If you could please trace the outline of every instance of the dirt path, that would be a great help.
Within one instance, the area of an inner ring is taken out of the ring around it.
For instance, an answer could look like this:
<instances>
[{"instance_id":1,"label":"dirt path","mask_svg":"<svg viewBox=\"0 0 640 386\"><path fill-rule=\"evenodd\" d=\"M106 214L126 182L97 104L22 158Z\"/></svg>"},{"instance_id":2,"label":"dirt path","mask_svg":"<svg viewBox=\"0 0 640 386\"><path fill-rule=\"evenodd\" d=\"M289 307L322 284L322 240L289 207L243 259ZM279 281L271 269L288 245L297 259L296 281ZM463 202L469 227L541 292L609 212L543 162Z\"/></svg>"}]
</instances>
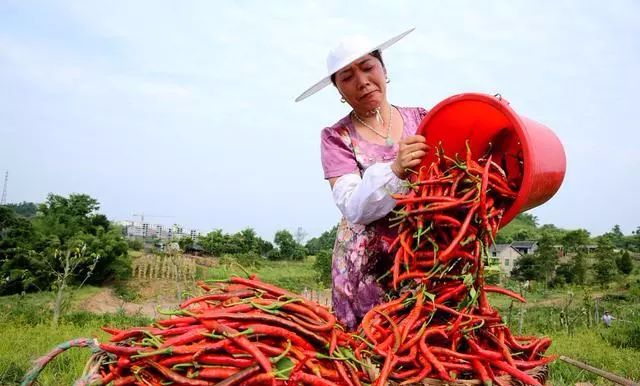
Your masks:
<instances>
[{"instance_id":1,"label":"dirt path","mask_svg":"<svg viewBox=\"0 0 640 386\"><path fill-rule=\"evenodd\" d=\"M112 288L104 288L96 294L78 303L77 308L94 313L114 313L122 310L127 314L142 314L155 319L161 317L156 308L167 309L174 309L179 305L178 293L187 290L192 290L192 288L174 281L146 280L133 280L129 283L129 287L138 294L138 299L133 302L128 302L123 300L117 296Z\"/></svg>"}]
</instances>

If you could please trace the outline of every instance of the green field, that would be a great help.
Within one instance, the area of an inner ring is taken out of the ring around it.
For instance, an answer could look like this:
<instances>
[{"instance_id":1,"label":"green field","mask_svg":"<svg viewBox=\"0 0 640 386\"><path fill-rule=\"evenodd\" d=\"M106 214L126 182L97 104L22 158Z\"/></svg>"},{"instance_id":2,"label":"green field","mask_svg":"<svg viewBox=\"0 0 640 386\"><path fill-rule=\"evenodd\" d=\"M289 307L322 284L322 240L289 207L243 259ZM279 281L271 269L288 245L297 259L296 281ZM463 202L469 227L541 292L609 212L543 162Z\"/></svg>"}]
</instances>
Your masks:
<instances>
[{"instance_id":1,"label":"green field","mask_svg":"<svg viewBox=\"0 0 640 386\"><path fill-rule=\"evenodd\" d=\"M520 312L523 312L522 334L545 334L551 336L554 342L549 352L567 356L635 380L640 380L640 301L637 277L610 289L590 288L586 298L583 288L569 288L549 290L540 289L526 294L529 302L522 307L503 297L491 297L491 301L508 321L513 331L518 332ZM120 313L99 315L77 310L71 304L58 327L51 327L49 306L53 297L49 292L19 296L0 297L0 385L16 385L30 366L30 362L59 343L77 337L98 337L101 341L107 336L99 329L103 324L123 327L148 324L151 320L141 315L127 315ZM319 288L312 258L302 262L262 262L255 264L243 264L256 273L264 280L298 292L305 288ZM85 349L72 349L56 358L39 377L41 385L69 385L80 376L90 353ZM551 367L551 384L556 385L573 385L578 382L590 382L597 385L611 384L603 379L557 360ZM607 330L600 324L589 325L588 315L592 313L593 298L596 294L600 297L599 308L610 310L620 320ZM228 263L215 268L200 269L199 276L221 279L242 271L236 264ZM101 289L87 286L74 295L75 302L95 294ZM562 325L560 315L563 310L571 325ZM573 294L571 305L566 306L571 297L569 293Z\"/></svg>"}]
</instances>

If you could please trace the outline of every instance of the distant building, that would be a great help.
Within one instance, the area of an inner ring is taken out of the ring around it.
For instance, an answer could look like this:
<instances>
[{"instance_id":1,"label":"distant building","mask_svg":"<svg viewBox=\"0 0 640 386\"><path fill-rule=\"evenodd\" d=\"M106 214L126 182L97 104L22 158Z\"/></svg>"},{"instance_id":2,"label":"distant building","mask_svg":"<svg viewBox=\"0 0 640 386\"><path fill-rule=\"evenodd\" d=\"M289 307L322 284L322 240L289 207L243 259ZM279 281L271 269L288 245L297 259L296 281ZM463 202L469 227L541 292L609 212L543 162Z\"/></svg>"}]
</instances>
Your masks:
<instances>
[{"instance_id":1,"label":"distant building","mask_svg":"<svg viewBox=\"0 0 640 386\"><path fill-rule=\"evenodd\" d=\"M193 243L193 244L186 246L184 253L185 252L194 255L199 256L203 254L204 252L204 248L198 244L197 243Z\"/></svg>"},{"instance_id":2,"label":"distant building","mask_svg":"<svg viewBox=\"0 0 640 386\"><path fill-rule=\"evenodd\" d=\"M489 251L490 255L489 258L493 260L498 262L502 271L509 276L516 262L522 255L518 250L514 248L513 244L495 244L491 246Z\"/></svg>"},{"instance_id":3,"label":"distant building","mask_svg":"<svg viewBox=\"0 0 640 386\"><path fill-rule=\"evenodd\" d=\"M527 255L535 253L535 252L538 248L538 241L526 240L524 241L515 241L510 244L510 246L520 253L522 255Z\"/></svg>"},{"instance_id":4,"label":"distant building","mask_svg":"<svg viewBox=\"0 0 640 386\"><path fill-rule=\"evenodd\" d=\"M127 238L138 239L156 238L165 241L178 240L184 237L189 237L195 241L203 233L196 229L191 229L187 232L179 225L175 224L170 227L160 224L154 224L129 221L121 221L117 223L122 226L124 235Z\"/></svg>"}]
</instances>

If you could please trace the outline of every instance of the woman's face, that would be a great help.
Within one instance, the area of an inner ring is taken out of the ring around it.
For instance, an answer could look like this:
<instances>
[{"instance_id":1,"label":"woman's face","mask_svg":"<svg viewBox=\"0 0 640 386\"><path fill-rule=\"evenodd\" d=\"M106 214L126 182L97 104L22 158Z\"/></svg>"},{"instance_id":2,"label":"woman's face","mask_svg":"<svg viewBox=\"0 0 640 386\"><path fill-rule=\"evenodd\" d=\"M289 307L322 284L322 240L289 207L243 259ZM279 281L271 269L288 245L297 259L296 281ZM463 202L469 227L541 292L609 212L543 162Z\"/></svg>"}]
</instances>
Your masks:
<instances>
[{"instance_id":1,"label":"woman's face","mask_svg":"<svg viewBox=\"0 0 640 386\"><path fill-rule=\"evenodd\" d=\"M337 72L335 78L336 86L344 98L353 108L358 114L365 114L383 105L386 100L386 70L378 59L370 54L368 54L355 61L346 67Z\"/></svg>"}]
</instances>

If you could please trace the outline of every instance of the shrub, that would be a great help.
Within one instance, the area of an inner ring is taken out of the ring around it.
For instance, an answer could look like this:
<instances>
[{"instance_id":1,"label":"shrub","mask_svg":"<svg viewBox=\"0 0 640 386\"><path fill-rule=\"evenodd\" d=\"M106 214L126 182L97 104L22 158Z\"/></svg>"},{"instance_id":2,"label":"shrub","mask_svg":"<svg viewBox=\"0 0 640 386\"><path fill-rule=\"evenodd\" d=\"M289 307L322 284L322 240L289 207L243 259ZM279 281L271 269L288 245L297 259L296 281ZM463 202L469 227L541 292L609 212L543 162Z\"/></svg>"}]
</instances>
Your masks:
<instances>
[{"instance_id":1,"label":"shrub","mask_svg":"<svg viewBox=\"0 0 640 386\"><path fill-rule=\"evenodd\" d=\"M332 277L331 273L332 261L332 252L329 250L320 250L318 252L313 266L318 275L318 279L321 283L327 287L331 285Z\"/></svg>"}]
</instances>

